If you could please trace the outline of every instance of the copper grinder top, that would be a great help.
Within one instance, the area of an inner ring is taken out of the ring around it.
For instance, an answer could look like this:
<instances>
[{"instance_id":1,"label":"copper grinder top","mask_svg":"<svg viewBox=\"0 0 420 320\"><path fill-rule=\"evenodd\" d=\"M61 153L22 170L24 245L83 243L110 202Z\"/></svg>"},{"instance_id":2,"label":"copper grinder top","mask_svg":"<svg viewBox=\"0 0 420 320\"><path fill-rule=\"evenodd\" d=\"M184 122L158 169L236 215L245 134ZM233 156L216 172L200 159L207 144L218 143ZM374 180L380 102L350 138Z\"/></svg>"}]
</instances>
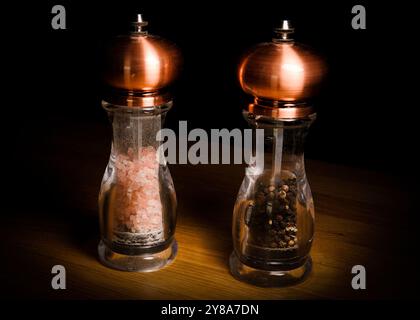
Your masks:
<instances>
[{"instance_id":1,"label":"copper grinder top","mask_svg":"<svg viewBox=\"0 0 420 320\"><path fill-rule=\"evenodd\" d=\"M294 41L290 36L294 30L290 25L289 21L284 20L281 27L274 30L276 35L271 42L258 44L245 55L240 64L239 71L239 81L243 90L254 97L254 103L249 106L250 112L276 118L291 119L305 117L313 112L311 106L306 102L315 95L325 72L325 66L322 60L309 48Z\"/></svg>"},{"instance_id":2,"label":"copper grinder top","mask_svg":"<svg viewBox=\"0 0 420 320\"><path fill-rule=\"evenodd\" d=\"M140 13L137 17L137 21L133 23L134 30L128 35L115 37L108 49L105 59L104 81L107 88L107 99L114 103L117 100L119 104L130 106L145 107L159 105L169 101L171 98L167 91L168 88L178 76L182 58L179 50L173 43L160 37L148 34L145 29L148 24L143 18Z\"/></svg>"}]
</instances>

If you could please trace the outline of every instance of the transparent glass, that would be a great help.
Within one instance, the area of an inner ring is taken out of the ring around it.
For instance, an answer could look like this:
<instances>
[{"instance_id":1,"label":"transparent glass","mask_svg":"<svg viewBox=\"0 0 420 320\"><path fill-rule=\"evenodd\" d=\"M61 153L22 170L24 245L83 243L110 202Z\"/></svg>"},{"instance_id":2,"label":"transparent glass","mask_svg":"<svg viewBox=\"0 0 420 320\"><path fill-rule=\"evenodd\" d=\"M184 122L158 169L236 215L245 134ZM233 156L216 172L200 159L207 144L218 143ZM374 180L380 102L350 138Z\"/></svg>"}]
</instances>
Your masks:
<instances>
[{"instance_id":1,"label":"transparent glass","mask_svg":"<svg viewBox=\"0 0 420 320\"><path fill-rule=\"evenodd\" d=\"M247 169L245 178L240 188L233 214L233 238L234 250L230 258L230 268L233 275L241 280L262 286L280 286L293 284L303 280L310 273L311 265L310 252L314 231L314 208L312 195L306 176L304 162L304 140L309 127L316 115L303 119L288 121L282 121L265 118L256 119L245 114L252 127L264 130L264 166L259 167L254 163ZM253 155L260 151L254 146Z\"/></svg>"},{"instance_id":2,"label":"transparent glass","mask_svg":"<svg viewBox=\"0 0 420 320\"><path fill-rule=\"evenodd\" d=\"M173 260L177 251L177 246L174 237L176 222L176 210L177 204L174 186L169 170L159 149L161 142L157 140L157 135L162 126L166 112L170 109L171 103L149 108L137 108L118 106L103 102L103 106L108 112L113 128L113 138L110 158L103 177L99 197L99 204L101 239L98 249L101 262L110 267L121 270L130 271L153 271L162 268Z\"/></svg>"}]
</instances>

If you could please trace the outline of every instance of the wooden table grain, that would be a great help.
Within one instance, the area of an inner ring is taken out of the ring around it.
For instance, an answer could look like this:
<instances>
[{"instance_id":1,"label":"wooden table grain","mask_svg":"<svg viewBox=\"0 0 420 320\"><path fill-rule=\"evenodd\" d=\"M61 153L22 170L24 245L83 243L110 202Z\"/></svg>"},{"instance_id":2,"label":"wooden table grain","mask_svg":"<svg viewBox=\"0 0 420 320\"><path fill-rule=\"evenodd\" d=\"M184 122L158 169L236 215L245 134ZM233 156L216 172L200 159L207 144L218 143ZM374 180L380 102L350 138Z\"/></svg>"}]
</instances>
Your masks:
<instances>
[{"instance_id":1,"label":"wooden table grain","mask_svg":"<svg viewBox=\"0 0 420 320\"><path fill-rule=\"evenodd\" d=\"M1 283L9 297L66 299L70 298L117 299L317 299L321 298L352 299L411 297L417 293L418 278L412 259L409 202L409 194L399 187L404 183L400 178L388 174L310 160L306 160L307 172L314 198L316 211L315 238L312 251L313 272L305 282L295 286L283 288L261 288L237 281L229 274L228 259L232 249L231 222L233 205L244 174L244 167L235 165L170 165L177 193L179 206L176 234L179 250L175 262L161 271L150 273L131 273L112 270L98 263L96 248L99 238L97 199L100 183L109 152L109 132L103 124L80 124L76 129L67 126L46 129L35 137L37 143L29 147L30 158L20 162L24 183L10 183L12 195L0 226L1 234L2 262ZM351 267L359 264L365 266L367 271L367 290L353 290L351 286ZM66 266L67 290L52 290L51 285L51 267L58 264ZM30 195L19 196L27 191Z\"/></svg>"}]
</instances>

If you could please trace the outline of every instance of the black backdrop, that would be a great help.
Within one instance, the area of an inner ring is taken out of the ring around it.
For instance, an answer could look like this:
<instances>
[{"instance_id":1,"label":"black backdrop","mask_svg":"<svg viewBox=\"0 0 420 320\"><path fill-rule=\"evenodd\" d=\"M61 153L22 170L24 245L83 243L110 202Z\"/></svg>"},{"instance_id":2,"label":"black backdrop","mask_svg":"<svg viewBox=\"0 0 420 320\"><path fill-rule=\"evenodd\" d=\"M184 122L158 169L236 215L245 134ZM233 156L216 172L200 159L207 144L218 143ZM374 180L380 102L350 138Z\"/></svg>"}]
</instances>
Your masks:
<instances>
[{"instance_id":1,"label":"black backdrop","mask_svg":"<svg viewBox=\"0 0 420 320\"><path fill-rule=\"evenodd\" d=\"M237 81L237 68L242 52L256 43L270 40L272 28L285 18L290 19L296 28L295 39L311 46L327 60L329 70L322 93L316 103L318 118L309 134L306 146L306 157L395 173L405 178L394 186L417 196L417 111L416 30L416 11L401 2L389 4L383 2L351 1L320 2L283 0L246 2L242 1L113 1L109 3L97 1L56 1L39 2L14 2L12 6L1 3L2 51L2 152L7 163L2 172L6 195L0 216L9 220L18 206L29 207L28 213L44 212L61 213L66 205L70 212L75 206L73 201L85 201L79 182L87 179L72 179L71 175L87 174L85 169L73 173L75 166L67 163L59 141L64 129L78 137L73 140L81 143L88 138L91 145L98 143L102 161L95 172L97 184L108 160L104 150L109 150L110 135L89 137L88 126L105 127L109 123L101 105L101 58L106 41L113 35L127 32L135 15L141 11L150 23L149 31L174 41L182 50L185 62L182 75L175 88L175 105L168 115L167 125L175 129L179 120L188 120L189 127L212 128L247 127L240 111L250 99L241 90ZM415 240L417 232L418 210L414 205L410 212L395 212L395 240L395 246L410 252L417 252ZM351 7L356 4L364 4L367 11L367 30L351 29ZM51 8L56 4L63 4L67 11L67 30L52 30L51 25ZM410 283L412 274L395 271L402 283ZM410 261L401 261L401 270L405 270ZM88 156L80 151L80 164ZM74 222L85 226L86 220ZM86 225L90 233L94 225ZM55 139L45 138L57 134ZM50 163L52 159L62 165ZM57 166L62 172L55 173Z\"/></svg>"},{"instance_id":2,"label":"black backdrop","mask_svg":"<svg viewBox=\"0 0 420 320\"><path fill-rule=\"evenodd\" d=\"M2 171L3 198L0 215L5 226L11 221L9 231L24 236L26 216L34 215L76 226L78 244L86 240L82 238L97 228L97 217L90 220L76 211L97 201L83 188L87 180L98 186L109 155L110 135L103 134L109 121L101 105L101 58L106 41L113 35L127 32L135 15L141 11L150 23L149 31L174 41L182 50L184 57L183 73L175 88L175 106L168 114L167 125L175 129L179 120L188 120L189 128L246 128L240 111L250 99L240 89L237 79L238 62L245 49L259 42L270 40L272 28L285 18L290 19L296 28L295 39L311 46L326 59L329 70L322 93L316 102L318 117L309 134L306 146L306 156L313 159L393 172L405 179L395 179L395 189L417 196L417 137L418 79L416 67L417 18L416 11L400 1L390 4L381 1L371 2L357 0L324 2L290 0L262 1L169 1L149 0L104 2L100 1L59 1L31 2L26 0L0 4L2 70L1 101L2 158L7 161ZM406 271L417 255L418 208L415 201L407 212L405 203L395 213L395 224L390 232L395 235L383 247L409 253L404 260L395 261L395 274L387 274L394 283L401 282L401 288L409 287L416 279L416 275ZM351 7L356 4L364 4L367 11L367 30L351 29ZM67 12L67 30L52 30L51 25L51 8L56 4L64 5ZM9 247L10 241L6 237L4 261L14 269L18 264L29 264L24 255L13 262L7 254L11 252L25 252L16 247ZM88 140L87 146L99 145L97 149L88 154L70 143L83 143ZM78 168L93 154L99 159L96 167ZM7 279L20 275L1 271ZM102 128L95 136L88 128ZM15 286L14 292L23 289Z\"/></svg>"},{"instance_id":3,"label":"black backdrop","mask_svg":"<svg viewBox=\"0 0 420 320\"><path fill-rule=\"evenodd\" d=\"M410 24L416 22L407 16L411 10L401 3L389 5L382 2L373 3L365 1L328 2L300 1L152 1L113 1L109 3L97 1L26 3L17 3L15 8L2 10L4 33L8 42L5 67L9 72L4 102L6 114L12 113L2 128L13 129L12 144L20 146L23 140L36 149L36 133L54 122L67 121L77 124L81 122L107 122L105 112L100 108L101 93L100 60L105 43L112 35L127 32L136 13L142 12L150 23L149 31L174 41L182 50L185 62L182 75L175 88L175 106L169 115L167 125L175 129L179 120L189 120L189 127L214 128L247 127L241 116L241 109L249 100L238 86L237 71L239 59L245 50L256 43L271 40L272 28L285 18L290 19L296 29L295 39L311 46L326 59L329 69L324 88L316 104L319 117L308 136L306 157L376 169L398 171L405 163L413 146L415 128L414 105L409 86L412 69L408 37ZM52 30L51 25L51 9L54 4L63 4L67 12L67 30ZM353 30L351 26L351 7L356 4L363 4L367 12L367 30Z\"/></svg>"}]
</instances>

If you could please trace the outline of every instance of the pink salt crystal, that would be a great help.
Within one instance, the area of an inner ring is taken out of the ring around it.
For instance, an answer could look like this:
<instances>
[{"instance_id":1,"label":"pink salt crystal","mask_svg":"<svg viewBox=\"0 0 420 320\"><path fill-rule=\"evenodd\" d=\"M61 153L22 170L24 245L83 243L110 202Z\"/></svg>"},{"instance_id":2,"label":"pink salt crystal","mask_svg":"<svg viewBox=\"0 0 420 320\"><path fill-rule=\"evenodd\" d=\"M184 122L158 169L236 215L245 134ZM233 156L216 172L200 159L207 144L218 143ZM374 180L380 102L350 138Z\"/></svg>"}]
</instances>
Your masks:
<instances>
[{"instance_id":1,"label":"pink salt crystal","mask_svg":"<svg viewBox=\"0 0 420 320\"><path fill-rule=\"evenodd\" d=\"M121 225L122 229L134 233L153 233L163 231L162 218L162 208L160 200L159 175L159 164L156 155L156 150L150 146L139 149L138 158L135 158L133 148L128 150L128 156L121 154L117 155L115 164L117 180L116 196L115 198L117 210L117 219Z\"/></svg>"}]
</instances>

